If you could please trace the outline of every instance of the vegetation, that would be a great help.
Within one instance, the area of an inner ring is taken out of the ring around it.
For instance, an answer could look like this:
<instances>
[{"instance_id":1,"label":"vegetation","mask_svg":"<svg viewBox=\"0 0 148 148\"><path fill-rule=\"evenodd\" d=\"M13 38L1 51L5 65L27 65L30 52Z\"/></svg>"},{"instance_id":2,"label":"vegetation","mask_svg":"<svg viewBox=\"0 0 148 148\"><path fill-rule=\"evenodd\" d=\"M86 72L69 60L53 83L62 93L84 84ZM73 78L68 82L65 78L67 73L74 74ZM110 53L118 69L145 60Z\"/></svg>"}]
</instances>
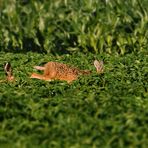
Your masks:
<instances>
[{"instance_id":1,"label":"vegetation","mask_svg":"<svg viewBox=\"0 0 148 148\"><path fill-rule=\"evenodd\" d=\"M148 15L147 0L140 1L138 0L132 0L128 1L118 0L113 1L109 0L63 0L34 1L28 0L19 1L15 0L0 0L0 15L1 19L0 24L0 147L14 147L18 148L39 147L48 147L85 148L89 147L98 148L125 148L129 147L140 148L146 148L148 144L148 130L147 126L148 106L148 33L147 29L148 23ZM42 65L49 61L56 61L68 64L83 69L87 69L93 71L89 76L82 76L71 84L62 81L58 81L47 82L29 78L32 72L37 70L32 69L34 65ZM15 78L14 82L2 81L6 78L3 69L3 64L10 60ZM103 60L104 62L105 70L103 74L98 75L93 64L94 59Z\"/></svg>"},{"instance_id":2,"label":"vegetation","mask_svg":"<svg viewBox=\"0 0 148 148\"><path fill-rule=\"evenodd\" d=\"M1 28L0 38L3 42L0 43L3 50L10 50L10 47L16 50L32 50L48 52L59 52L79 50L85 51L92 51L96 53L105 52L110 53L117 52L121 54L130 53L134 51L141 51L148 46L148 32L147 28L148 20L148 15L147 0L139 1L141 0L129 0L131 1L117 0L113 1L109 0L87 0L89 1L81 0L69 0L71 1L63 0L34 1L28 0L19 1L15 0L1 0L0 7L2 10L0 14L1 16L0 28Z\"/></svg>"}]
</instances>

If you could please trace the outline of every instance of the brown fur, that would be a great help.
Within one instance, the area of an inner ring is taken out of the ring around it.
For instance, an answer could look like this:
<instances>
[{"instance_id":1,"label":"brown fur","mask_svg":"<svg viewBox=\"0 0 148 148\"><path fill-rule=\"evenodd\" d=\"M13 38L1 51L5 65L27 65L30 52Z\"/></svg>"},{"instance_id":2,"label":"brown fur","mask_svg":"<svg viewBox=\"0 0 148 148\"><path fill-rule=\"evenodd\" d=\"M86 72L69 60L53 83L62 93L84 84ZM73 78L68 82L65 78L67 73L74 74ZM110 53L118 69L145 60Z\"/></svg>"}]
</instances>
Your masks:
<instances>
[{"instance_id":1,"label":"brown fur","mask_svg":"<svg viewBox=\"0 0 148 148\"><path fill-rule=\"evenodd\" d=\"M33 67L39 70L43 70L44 71L43 75L38 74L34 73L31 76L31 78L34 78L44 80L50 81L53 80L64 80L68 82L69 83L77 79L78 79L79 74L80 75L87 75L91 73L90 71L86 70L80 70L77 68L71 67L65 64L60 63L56 62L48 62L48 63L43 66L44 67L38 66ZM101 72L103 67L102 68L100 65L100 63L103 65L103 63L102 63L97 61L98 60L95 60L94 64L98 73ZM99 65L100 67L100 68L99 70Z\"/></svg>"}]
</instances>

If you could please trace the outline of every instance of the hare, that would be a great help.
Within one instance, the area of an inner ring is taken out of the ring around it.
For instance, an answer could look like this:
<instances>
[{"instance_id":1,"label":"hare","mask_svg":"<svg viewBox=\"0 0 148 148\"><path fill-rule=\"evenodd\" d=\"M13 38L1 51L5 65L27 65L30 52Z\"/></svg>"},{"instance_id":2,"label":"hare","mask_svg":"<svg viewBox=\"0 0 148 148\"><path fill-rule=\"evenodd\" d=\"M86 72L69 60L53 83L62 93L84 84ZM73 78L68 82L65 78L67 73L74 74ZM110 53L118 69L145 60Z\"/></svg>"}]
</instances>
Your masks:
<instances>
[{"instance_id":1,"label":"hare","mask_svg":"<svg viewBox=\"0 0 148 148\"><path fill-rule=\"evenodd\" d=\"M41 66L36 66L34 67L35 69L44 71L43 75L38 74L36 73L32 73L31 77L29 78L34 78L48 81L55 80L64 80L68 82L69 83L70 83L75 80L78 79L79 75L87 75L91 73L91 71L87 70L81 70L77 68L71 67L69 65L61 63L55 62L50 62L46 63L43 67ZM100 61L95 60L94 63L94 65L98 73L102 73L103 71L103 63L104 62Z\"/></svg>"},{"instance_id":2,"label":"hare","mask_svg":"<svg viewBox=\"0 0 148 148\"><path fill-rule=\"evenodd\" d=\"M6 80L9 81L13 81L14 79L13 73L12 70L11 65L8 61L4 66L4 70L6 75Z\"/></svg>"}]
</instances>

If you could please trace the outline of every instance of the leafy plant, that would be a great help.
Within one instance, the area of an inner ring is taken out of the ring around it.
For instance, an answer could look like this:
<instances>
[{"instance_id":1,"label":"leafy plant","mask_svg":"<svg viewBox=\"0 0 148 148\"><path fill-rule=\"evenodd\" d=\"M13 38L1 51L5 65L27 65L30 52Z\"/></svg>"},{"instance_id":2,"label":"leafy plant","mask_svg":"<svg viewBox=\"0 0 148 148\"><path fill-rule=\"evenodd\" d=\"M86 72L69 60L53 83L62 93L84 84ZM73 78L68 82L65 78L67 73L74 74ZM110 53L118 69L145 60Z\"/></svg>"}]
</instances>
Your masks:
<instances>
[{"instance_id":1,"label":"leafy plant","mask_svg":"<svg viewBox=\"0 0 148 148\"><path fill-rule=\"evenodd\" d=\"M148 43L147 42L147 21L148 15L147 2L146 0L140 1L131 0L126 2L122 0L108 1L89 0L86 2L85 0L77 1L79 0L67 1L56 0L42 1L31 1L25 0L21 1L11 0L2 0L0 3L1 12L0 13L1 18L0 25L0 44L1 50L13 50L18 51L22 50L44 52L63 53L67 51L72 51L79 50L85 52L89 51L97 53L103 53L101 52L112 53L117 53L121 54L130 53L136 50L141 51L147 48Z\"/></svg>"},{"instance_id":2,"label":"leafy plant","mask_svg":"<svg viewBox=\"0 0 148 148\"><path fill-rule=\"evenodd\" d=\"M110 55L106 54L95 55L91 53L85 53L75 52L71 55L67 54L60 56L54 56L50 54L41 54L29 52L25 54L19 54L0 52L0 65L3 65L4 61L9 59L13 67L13 72L16 78L16 81L12 83L6 82L0 82L0 147L15 147L77 147L146 147L147 145L148 134L147 121L148 95L147 76L148 59L145 52L128 54L125 56ZM48 61L57 61L78 67L78 68L91 70L92 74L84 77L82 76L71 84L61 81L47 82L28 78L33 71L33 65L41 65ZM94 58L99 59L104 59L105 71L102 75L97 74L93 65L92 64ZM5 76L1 66L0 73L0 80L4 80Z\"/></svg>"}]
</instances>

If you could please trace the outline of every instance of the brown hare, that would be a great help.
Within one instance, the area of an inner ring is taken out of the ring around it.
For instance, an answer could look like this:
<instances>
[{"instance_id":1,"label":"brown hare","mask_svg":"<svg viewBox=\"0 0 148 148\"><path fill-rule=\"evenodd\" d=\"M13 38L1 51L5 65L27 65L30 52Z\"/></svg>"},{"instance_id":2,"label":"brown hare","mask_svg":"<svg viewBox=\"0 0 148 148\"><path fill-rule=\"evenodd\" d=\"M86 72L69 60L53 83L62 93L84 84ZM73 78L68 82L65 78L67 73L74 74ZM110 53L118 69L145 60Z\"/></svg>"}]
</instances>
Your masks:
<instances>
[{"instance_id":1,"label":"brown hare","mask_svg":"<svg viewBox=\"0 0 148 148\"><path fill-rule=\"evenodd\" d=\"M8 61L4 66L4 70L6 75L6 80L9 81L13 81L14 79L13 73L12 70L11 65Z\"/></svg>"},{"instance_id":2,"label":"brown hare","mask_svg":"<svg viewBox=\"0 0 148 148\"><path fill-rule=\"evenodd\" d=\"M87 75L91 73L91 71L87 70L81 70L77 68L71 67L66 64L55 62L50 62L46 63L43 67L41 66L35 66L34 68L38 70L42 70L44 71L43 75L41 75L36 73L32 73L31 77L29 78L34 78L48 81L55 80L64 80L68 82L69 83L70 83L75 80L78 79L79 74L80 75ZM103 63L104 62L100 61L95 60L94 63L94 65L98 73L102 73L103 71Z\"/></svg>"}]
</instances>

